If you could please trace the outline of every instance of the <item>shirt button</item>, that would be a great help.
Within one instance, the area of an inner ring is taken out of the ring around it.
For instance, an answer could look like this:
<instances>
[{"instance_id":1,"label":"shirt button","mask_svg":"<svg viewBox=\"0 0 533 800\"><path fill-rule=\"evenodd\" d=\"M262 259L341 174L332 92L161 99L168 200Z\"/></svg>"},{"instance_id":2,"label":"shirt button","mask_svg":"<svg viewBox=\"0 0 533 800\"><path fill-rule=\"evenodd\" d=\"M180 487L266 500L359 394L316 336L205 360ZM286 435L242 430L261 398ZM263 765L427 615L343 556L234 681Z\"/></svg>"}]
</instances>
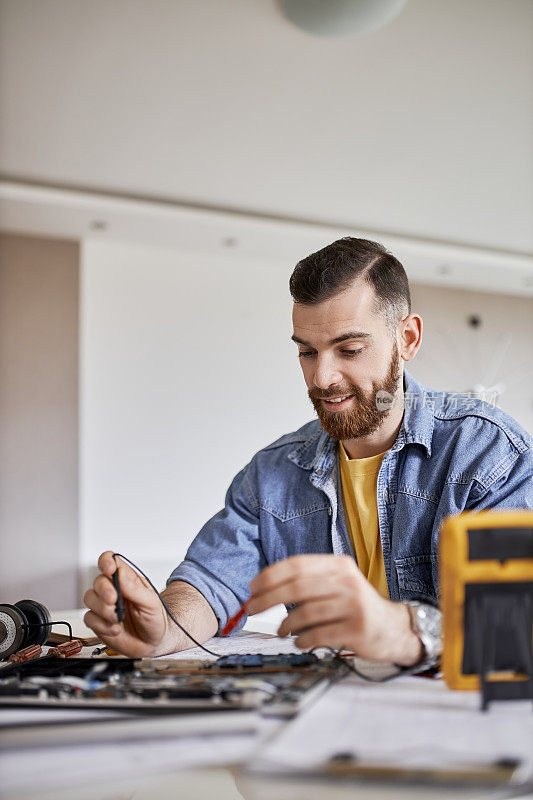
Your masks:
<instances>
[{"instance_id":1,"label":"shirt button","mask_svg":"<svg viewBox=\"0 0 533 800\"><path fill-rule=\"evenodd\" d=\"M316 475L321 476L323 474L321 469L317 469L319 470L316 470Z\"/></svg>"}]
</instances>

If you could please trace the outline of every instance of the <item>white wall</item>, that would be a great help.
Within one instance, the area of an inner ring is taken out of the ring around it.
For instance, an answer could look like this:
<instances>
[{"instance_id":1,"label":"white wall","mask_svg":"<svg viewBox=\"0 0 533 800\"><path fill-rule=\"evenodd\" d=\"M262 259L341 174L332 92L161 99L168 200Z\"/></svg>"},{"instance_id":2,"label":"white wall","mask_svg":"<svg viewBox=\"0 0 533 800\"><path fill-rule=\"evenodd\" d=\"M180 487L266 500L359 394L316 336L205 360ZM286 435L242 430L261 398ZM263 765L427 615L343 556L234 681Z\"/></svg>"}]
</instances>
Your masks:
<instances>
[{"instance_id":1,"label":"white wall","mask_svg":"<svg viewBox=\"0 0 533 800\"><path fill-rule=\"evenodd\" d=\"M83 567L90 567L103 549L112 548L129 556L162 585L203 523L222 506L229 481L259 448L314 417L292 343L288 281L292 264L248 261L236 255L199 255L177 250L87 241L82 248L81 299L81 432L80 499L81 557ZM508 383L503 406L532 431L532 379L528 364L533 321L531 300L413 285L413 308L425 317L425 344L410 368L417 378L435 388L466 390L470 382L481 381L508 333L512 339L497 379ZM470 312L481 314L485 324L476 332L465 323Z\"/></svg>"},{"instance_id":2,"label":"white wall","mask_svg":"<svg viewBox=\"0 0 533 800\"><path fill-rule=\"evenodd\" d=\"M89 242L82 247L81 298L81 415L80 514L82 566L91 565L103 549L114 548L146 567L159 583L164 581L201 525L222 506L229 481L259 448L314 416L298 366L295 346L290 340L291 329L287 266L245 262L231 257L205 257L172 250Z\"/></svg>"},{"instance_id":3,"label":"white wall","mask_svg":"<svg viewBox=\"0 0 533 800\"><path fill-rule=\"evenodd\" d=\"M76 242L1 234L0 240L0 603L14 603L29 596L53 608L73 607L76 603L78 552L78 302L79 248Z\"/></svg>"},{"instance_id":4,"label":"white wall","mask_svg":"<svg viewBox=\"0 0 533 800\"><path fill-rule=\"evenodd\" d=\"M533 371L531 367L531 344L533 340L533 299L454 289L439 288L417 284L411 287L413 311L420 312L424 322L423 344L411 367L413 374L424 383L437 390L464 391L471 389L476 382L488 387L500 383L505 387L499 405L529 431L533 433ZM467 323L470 315L477 315L481 320L481 325L475 329Z\"/></svg>"}]
</instances>

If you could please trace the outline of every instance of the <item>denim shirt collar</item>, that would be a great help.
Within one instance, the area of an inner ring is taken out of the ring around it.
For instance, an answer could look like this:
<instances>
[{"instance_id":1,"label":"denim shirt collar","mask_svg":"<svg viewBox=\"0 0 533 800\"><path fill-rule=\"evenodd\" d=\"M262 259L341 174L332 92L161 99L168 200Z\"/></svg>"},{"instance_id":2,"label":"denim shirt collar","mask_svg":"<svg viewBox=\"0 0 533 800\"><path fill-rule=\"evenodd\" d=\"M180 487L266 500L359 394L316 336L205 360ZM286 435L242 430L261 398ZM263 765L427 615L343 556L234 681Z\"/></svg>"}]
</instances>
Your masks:
<instances>
[{"instance_id":1,"label":"denim shirt collar","mask_svg":"<svg viewBox=\"0 0 533 800\"><path fill-rule=\"evenodd\" d=\"M404 414L397 438L389 452L396 452L400 450L407 444L421 444L425 449L427 458L431 457L431 447L434 424L434 402L431 390L416 381L408 371L404 369ZM317 485L322 483L329 477L333 464L337 443L321 428L316 431L295 449L288 454L288 458L303 469L310 470L319 478Z\"/></svg>"},{"instance_id":2,"label":"denim shirt collar","mask_svg":"<svg viewBox=\"0 0 533 800\"><path fill-rule=\"evenodd\" d=\"M408 371L404 369L404 400L405 406L404 415L396 442L391 449L394 451L399 450L406 444L420 444L425 448L427 459L431 456L432 441L434 425L434 416L435 404L432 390L416 381Z\"/></svg>"}]
</instances>

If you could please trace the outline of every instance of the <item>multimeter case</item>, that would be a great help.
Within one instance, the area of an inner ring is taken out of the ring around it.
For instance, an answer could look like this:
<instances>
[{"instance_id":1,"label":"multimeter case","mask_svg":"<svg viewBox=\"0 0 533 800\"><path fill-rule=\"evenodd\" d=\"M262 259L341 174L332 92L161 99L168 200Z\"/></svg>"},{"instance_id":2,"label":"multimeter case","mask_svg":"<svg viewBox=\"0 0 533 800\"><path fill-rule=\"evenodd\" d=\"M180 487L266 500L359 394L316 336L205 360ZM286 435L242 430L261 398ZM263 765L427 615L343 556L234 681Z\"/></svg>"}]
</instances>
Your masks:
<instances>
[{"instance_id":1,"label":"multimeter case","mask_svg":"<svg viewBox=\"0 0 533 800\"><path fill-rule=\"evenodd\" d=\"M533 622L533 510L467 512L446 518L441 528L439 547L439 571L443 625L443 647L442 666L445 682L452 689L474 690L483 688L484 704L492 699L519 699L533 696L533 659L532 644Z\"/></svg>"}]
</instances>

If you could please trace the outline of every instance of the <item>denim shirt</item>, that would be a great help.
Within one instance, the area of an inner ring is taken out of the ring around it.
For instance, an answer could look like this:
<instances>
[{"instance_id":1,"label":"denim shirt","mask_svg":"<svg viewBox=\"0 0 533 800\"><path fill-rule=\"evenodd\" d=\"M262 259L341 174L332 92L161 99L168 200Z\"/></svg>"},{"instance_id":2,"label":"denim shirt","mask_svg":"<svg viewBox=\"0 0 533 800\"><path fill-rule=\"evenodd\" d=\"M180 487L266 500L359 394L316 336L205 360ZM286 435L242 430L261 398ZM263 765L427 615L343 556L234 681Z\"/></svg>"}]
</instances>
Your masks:
<instances>
[{"instance_id":1,"label":"denim shirt","mask_svg":"<svg viewBox=\"0 0 533 800\"><path fill-rule=\"evenodd\" d=\"M377 479L377 498L380 536L390 600L424 599L438 602L438 539L440 526L445 516L466 510L501 509L533 509L533 454L531 437L511 416L485 401L456 393L431 391L404 371L405 410L396 441L384 456ZM182 580L196 587L209 602L219 622L219 631L249 597L249 583L264 566L294 555L310 553L349 554L355 558L345 520L337 443L323 429L316 419L260 450L232 481L225 498L225 506L204 525L188 549L184 562L174 570L168 581Z\"/></svg>"}]
</instances>

